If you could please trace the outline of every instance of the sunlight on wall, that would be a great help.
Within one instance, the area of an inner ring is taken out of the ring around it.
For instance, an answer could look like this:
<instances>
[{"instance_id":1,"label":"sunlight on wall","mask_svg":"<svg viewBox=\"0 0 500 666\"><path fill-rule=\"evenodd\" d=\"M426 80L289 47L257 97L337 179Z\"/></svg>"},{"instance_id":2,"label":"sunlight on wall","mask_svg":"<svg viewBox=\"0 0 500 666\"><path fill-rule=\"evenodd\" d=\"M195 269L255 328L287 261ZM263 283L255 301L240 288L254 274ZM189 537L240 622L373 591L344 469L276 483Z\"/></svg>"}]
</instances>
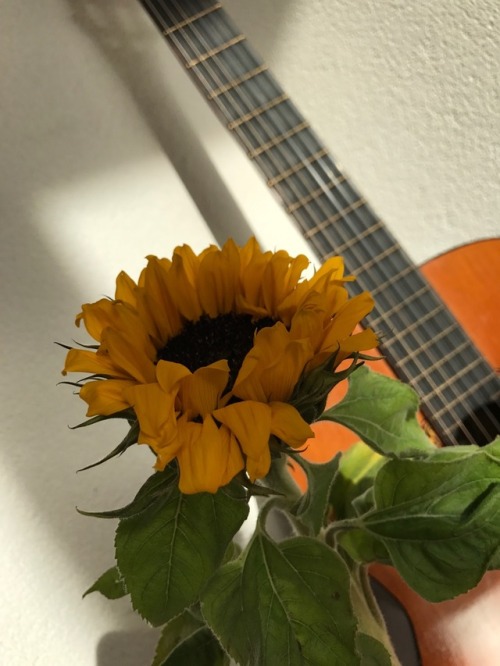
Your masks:
<instances>
[{"instance_id":1,"label":"sunlight on wall","mask_svg":"<svg viewBox=\"0 0 500 666\"><path fill-rule=\"evenodd\" d=\"M98 298L102 294L113 295L115 277L123 269L136 279L145 264L147 255L169 256L176 245L189 242L198 250L215 241L172 168L162 155L158 154L142 160L125 164L108 171L84 178L61 189L45 193L41 207L43 211L40 230L67 271L85 292L87 298Z\"/></svg>"}]
</instances>

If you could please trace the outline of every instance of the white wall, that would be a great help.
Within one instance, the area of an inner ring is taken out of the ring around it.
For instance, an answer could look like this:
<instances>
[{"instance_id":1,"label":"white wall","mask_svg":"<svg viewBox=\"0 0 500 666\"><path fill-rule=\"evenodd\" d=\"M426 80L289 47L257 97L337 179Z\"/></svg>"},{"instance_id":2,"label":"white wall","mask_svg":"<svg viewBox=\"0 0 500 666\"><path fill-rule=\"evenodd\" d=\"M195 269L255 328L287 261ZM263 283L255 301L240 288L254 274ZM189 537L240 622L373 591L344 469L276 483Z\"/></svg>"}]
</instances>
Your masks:
<instances>
[{"instance_id":1,"label":"white wall","mask_svg":"<svg viewBox=\"0 0 500 666\"><path fill-rule=\"evenodd\" d=\"M0 441L0 540L0 663L11 665L131 666L147 662L153 643L148 632L121 601L112 604L94 595L81 602L81 593L112 561L113 524L80 517L73 508L114 508L126 502L150 472L150 458L140 449L99 469L76 475L75 470L97 459L116 444L121 430L108 425L72 432L66 426L83 420L84 406L67 387L56 386L65 353L52 342L83 338L71 325L81 303L112 293L114 277L122 267L136 276L147 253L168 255L177 243L188 242L198 248L232 234L241 240L253 231L266 247L284 247L293 253L304 248L301 239L231 137L221 129L136 2L127 0L47 0L43 3L3 0L0 4L0 146L0 266L2 363ZM419 262L458 243L499 234L499 115L500 5L494 0L435 1L371 0L228 0L226 5L321 136L415 260Z\"/></svg>"}]
</instances>

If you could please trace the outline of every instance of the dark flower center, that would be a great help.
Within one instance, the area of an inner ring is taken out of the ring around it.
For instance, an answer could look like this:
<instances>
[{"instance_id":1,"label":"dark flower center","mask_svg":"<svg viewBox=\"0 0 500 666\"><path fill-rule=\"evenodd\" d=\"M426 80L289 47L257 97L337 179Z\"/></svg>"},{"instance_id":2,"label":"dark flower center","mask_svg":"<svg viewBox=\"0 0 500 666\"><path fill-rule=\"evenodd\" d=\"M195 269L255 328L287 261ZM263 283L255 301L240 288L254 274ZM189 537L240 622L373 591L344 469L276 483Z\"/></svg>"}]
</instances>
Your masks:
<instances>
[{"instance_id":1,"label":"dark flower center","mask_svg":"<svg viewBox=\"0 0 500 666\"><path fill-rule=\"evenodd\" d=\"M163 348L157 352L157 361L164 360L180 363L187 367L191 372L222 359L227 359L229 365L230 375L229 382L226 391L231 389L245 357L252 347L255 333L262 328L274 325L276 323L272 318L267 317L254 321L252 315L229 313L220 315L214 318L204 315L195 322L186 322L181 332L169 340Z\"/></svg>"}]
</instances>

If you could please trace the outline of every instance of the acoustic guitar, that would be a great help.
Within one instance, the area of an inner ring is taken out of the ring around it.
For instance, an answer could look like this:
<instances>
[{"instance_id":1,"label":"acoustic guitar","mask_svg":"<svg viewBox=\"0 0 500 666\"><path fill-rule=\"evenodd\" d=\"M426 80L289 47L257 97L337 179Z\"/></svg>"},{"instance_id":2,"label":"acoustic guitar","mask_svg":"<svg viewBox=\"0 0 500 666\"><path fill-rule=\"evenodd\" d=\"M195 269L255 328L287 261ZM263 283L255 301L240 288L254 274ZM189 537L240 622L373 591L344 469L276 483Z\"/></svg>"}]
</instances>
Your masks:
<instances>
[{"instance_id":1,"label":"acoustic guitar","mask_svg":"<svg viewBox=\"0 0 500 666\"><path fill-rule=\"evenodd\" d=\"M199 88L227 127L232 132L300 228L316 255L323 261L332 255L343 254L348 272L358 279L350 286L354 294L367 289L375 297L376 309L367 319L367 324L377 331L381 340L380 348L388 364L387 370L411 385L421 396L421 409L442 445L486 444L500 432L500 382L494 369L500 366L499 336L492 336L500 309L499 295L490 286L500 284L500 239L485 241L447 253L418 269L338 167L311 128L217 0L140 0L142 4ZM500 663L500 577L493 573L486 576L479 588L453 601L430 605L413 594L389 567L376 567L375 574L399 598L411 617L424 666L492 666ZM312 451L316 458L327 459L350 442L320 425Z\"/></svg>"}]
</instances>

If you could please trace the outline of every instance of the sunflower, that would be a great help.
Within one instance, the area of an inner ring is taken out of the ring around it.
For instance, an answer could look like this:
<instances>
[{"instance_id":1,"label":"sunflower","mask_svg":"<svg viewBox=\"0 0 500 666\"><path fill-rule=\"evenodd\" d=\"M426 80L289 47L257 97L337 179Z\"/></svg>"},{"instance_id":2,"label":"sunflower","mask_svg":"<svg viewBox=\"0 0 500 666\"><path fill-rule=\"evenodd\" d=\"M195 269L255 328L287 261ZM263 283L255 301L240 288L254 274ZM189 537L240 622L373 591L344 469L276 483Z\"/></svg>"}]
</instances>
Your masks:
<instances>
[{"instance_id":1,"label":"sunflower","mask_svg":"<svg viewBox=\"0 0 500 666\"><path fill-rule=\"evenodd\" d=\"M344 285L343 262L340 257L331 258L309 279L300 279L309 262L305 256L290 257L285 251L262 252L255 239L251 239L241 248L229 239L221 249L211 246L198 255L187 245L175 249L171 260L150 256L136 284L124 271L117 276L115 298L84 305L77 317L98 344L82 349L69 349L63 372L91 373L81 383L80 396L88 405L87 417L109 417L125 410L132 410L139 425L138 443L147 444L157 456L155 468L161 470L176 458L179 471L179 487L182 493L215 492L244 470L251 483L267 474L271 463L270 438L293 448L301 447L314 432L290 401L298 382L328 360L331 372L346 358L376 345L376 337L370 329L353 334L354 327L374 307L371 295L364 293L349 299Z\"/></svg>"}]
</instances>

